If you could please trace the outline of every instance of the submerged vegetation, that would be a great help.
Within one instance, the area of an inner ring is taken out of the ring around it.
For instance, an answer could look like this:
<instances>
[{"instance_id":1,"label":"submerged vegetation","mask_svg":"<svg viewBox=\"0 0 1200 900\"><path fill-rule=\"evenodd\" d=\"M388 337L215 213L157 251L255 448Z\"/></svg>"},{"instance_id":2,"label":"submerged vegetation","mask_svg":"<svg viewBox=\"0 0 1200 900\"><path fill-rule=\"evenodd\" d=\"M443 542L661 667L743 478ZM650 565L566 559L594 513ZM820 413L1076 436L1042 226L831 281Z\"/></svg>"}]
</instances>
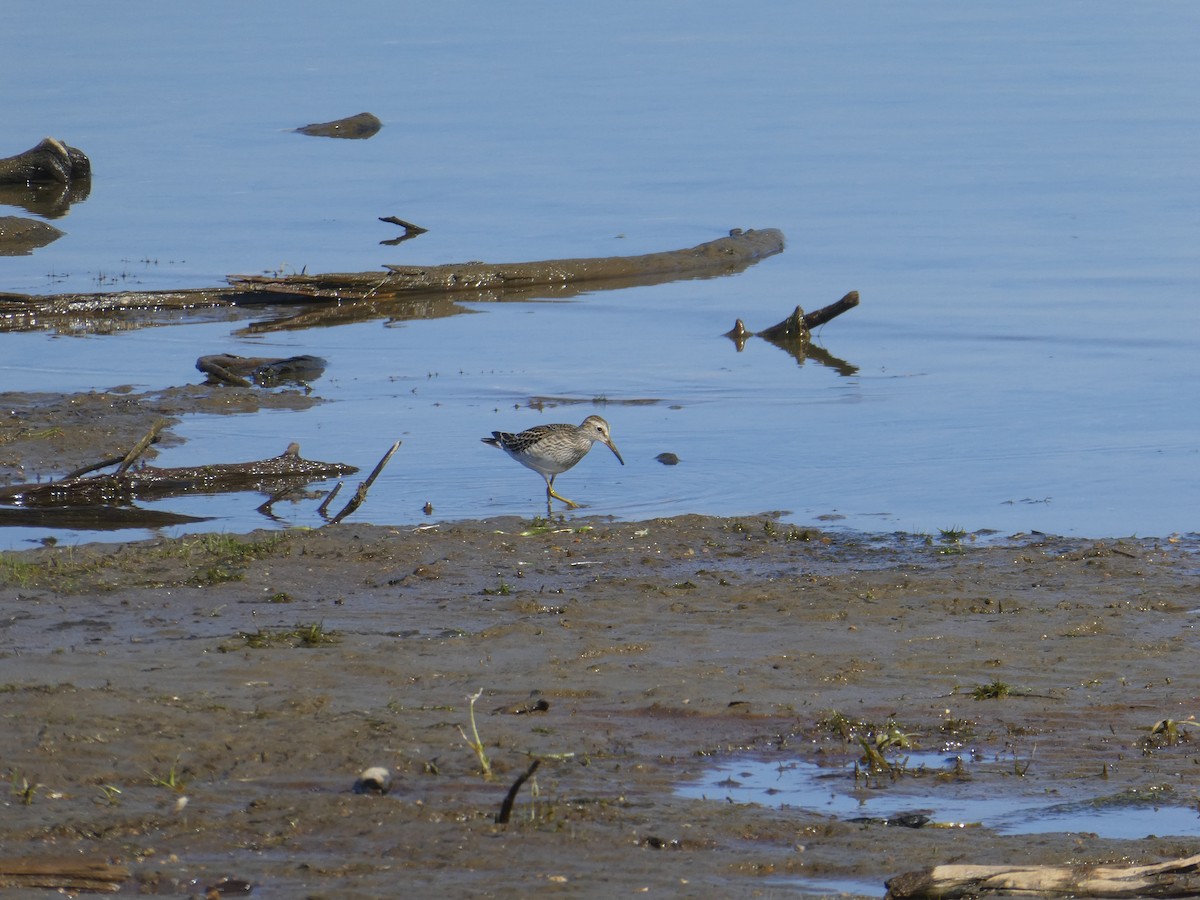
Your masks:
<instances>
[{"instance_id":1,"label":"submerged vegetation","mask_svg":"<svg viewBox=\"0 0 1200 900\"><path fill-rule=\"evenodd\" d=\"M224 653L241 648L258 649L267 649L280 647L291 648L313 648L337 643L340 639L336 633L325 630L323 621L309 624L298 624L291 628L260 628L253 632L241 631L233 638L220 645L219 649Z\"/></svg>"}]
</instances>

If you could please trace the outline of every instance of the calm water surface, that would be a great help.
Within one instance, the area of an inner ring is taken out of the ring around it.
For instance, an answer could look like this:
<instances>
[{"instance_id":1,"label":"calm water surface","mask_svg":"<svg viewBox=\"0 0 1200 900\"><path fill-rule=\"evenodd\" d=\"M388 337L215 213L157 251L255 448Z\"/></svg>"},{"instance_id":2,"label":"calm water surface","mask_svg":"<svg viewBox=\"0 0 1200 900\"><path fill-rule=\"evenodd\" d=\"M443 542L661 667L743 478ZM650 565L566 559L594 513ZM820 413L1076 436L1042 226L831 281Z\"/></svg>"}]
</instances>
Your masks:
<instances>
[{"instance_id":1,"label":"calm water surface","mask_svg":"<svg viewBox=\"0 0 1200 900\"><path fill-rule=\"evenodd\" d=\"M333 11L324 4L59 5L51 43L40 5L18 0L3 34L2 155L22 151L48 133L87 151L96 170L91 195L53 223L69 234L29 257L0 258L0 291L51 292L215 285L230 272L374 270L381 265L630 254L690 246L738 227L781 227L789 248L736 276L589 294L568 302L474 304L473 314L404 323L375 322L254 337L237 335L238 323L180 325L92 337L0 333L0 390L92 390L127 384L147 390L198 380L192 362L203 353L324 356L331 365L315 391L328 401L306 412L188 418L177 430L188 442L159 456L163 466L260 458L299 440L306 456L371 467L393 439L404 443L357 519L402 524L433 520L544 511L542 480L477 440L492 431L605 414L628 465L598 451L557 483L589 513L638 518L694 512L745 516L780 509L788 520L876 531L967 528L1099 536L1196 531L1200 404L1196 404L1200 222L1200 109L1194 101L1200 61L1192 51L1200 9L1182 4L761 3L741 12L689 3L560 5L349 3ZM739 352L722 334L741 316L752 330L833 301L856 288L863 306L823 328L817 341L849 369L799 361L757 338ZM264 525L253 497L173 501L169 509L219 517L210 527L234 531ZM368 109L386 126L367 142L304 138L289 129ZM392 248L385 214L424 224L429 234ZM277 509L290 524L318 524L311 502ZM0 546L20 546L46 532L4 529ZM681 457L673 468L653 461L665 450Z\"/></svg>"}]
</instances>

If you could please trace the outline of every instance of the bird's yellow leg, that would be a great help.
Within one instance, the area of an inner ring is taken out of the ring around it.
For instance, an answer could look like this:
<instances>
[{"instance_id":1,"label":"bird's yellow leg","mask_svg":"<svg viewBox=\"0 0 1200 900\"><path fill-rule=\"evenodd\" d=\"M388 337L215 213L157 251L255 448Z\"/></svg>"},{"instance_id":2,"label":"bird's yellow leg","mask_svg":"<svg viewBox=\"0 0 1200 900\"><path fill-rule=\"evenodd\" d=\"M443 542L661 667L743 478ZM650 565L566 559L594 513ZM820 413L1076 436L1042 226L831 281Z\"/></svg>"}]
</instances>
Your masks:
<instances>
[{"instance_id":1,"label":"bird's yellow leg","mask_svg":"<svg viewBox=\"0 0 1200 900\"><path fill-rule=\"evenodd\" d=\"M555 498L566 504L569 509L575 509L579 508L579 504L557 493L552 486L552 482L548 482L547 487L548 507L550 502L550 498Z\"/></svg>"}]
</instances>

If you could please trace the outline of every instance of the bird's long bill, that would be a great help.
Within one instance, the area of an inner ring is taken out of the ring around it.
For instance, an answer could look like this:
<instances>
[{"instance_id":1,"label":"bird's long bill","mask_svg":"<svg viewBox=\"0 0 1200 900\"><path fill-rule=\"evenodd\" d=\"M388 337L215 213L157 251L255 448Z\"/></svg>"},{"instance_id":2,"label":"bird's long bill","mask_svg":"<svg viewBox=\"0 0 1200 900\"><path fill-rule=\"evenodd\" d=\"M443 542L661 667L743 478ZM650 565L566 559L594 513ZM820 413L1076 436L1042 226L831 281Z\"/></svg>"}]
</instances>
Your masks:
<instances>
[{"instance_id":1,"label":"bird's long bill","mask_svg":"<svg viewBox=\"0 0 1200 900\"><path fill-rule=\"evenodd\" d=\"M614 443L611 440L605 441L606 445L610 448L621 464L624 465L624 461L620 453Z\"/></svg>"}]
</instances>

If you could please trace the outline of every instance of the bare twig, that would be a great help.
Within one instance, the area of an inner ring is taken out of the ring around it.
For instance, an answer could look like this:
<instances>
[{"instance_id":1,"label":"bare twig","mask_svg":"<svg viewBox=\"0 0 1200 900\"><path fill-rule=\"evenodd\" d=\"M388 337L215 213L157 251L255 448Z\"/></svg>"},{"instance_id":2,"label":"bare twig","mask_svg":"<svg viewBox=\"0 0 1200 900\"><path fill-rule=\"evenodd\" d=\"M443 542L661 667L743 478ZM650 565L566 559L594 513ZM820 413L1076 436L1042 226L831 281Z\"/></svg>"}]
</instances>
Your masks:
<instances>
[{"instance_id":1,"label":"bare twig","mask_svg":"<svg viewBox=\"0 0 1200 900\"><path fill-rule=\"evenodd\" d=\"M359 508L366 498L368 490L374 481L403 442L396 441L380 460L366 480L360 484L353 497L341 511L334 518L330 520L329 524L336 524Z\"/></svg>"},{"instance_id":2,"label":"bare twig","mask_svg":"<svg viewBox=\"0 0 1200 900\"><path fill-rule=\"evenodd\" d=\"M150 430L126 455L118 467L115 474L119 475L124 473L149 447L157 438L158 433L169 424L169 420L162 418L153 424Z\"/></svg>"},{"instance_id":3,"label":"bare twig","mask_svg":"<svg viewBox=\"0 0 1200 900\"><path fill-rule=\"evenodd\" d=\"M327 510L333 499L337 496L345 482L339 481L327 495L321 504L318 508L317 513L323 517L325 517Z\"/></svg>"}]
</instances>

